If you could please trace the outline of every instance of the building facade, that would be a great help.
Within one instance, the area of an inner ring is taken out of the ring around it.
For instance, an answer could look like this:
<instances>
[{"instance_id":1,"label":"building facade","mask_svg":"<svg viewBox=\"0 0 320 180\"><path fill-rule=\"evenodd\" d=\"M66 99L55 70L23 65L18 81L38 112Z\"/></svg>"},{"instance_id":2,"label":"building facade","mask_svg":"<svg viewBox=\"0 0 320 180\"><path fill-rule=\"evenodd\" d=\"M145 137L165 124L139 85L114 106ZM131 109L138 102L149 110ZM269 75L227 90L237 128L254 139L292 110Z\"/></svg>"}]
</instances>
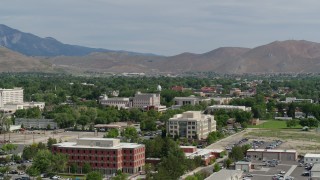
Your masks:
<instances>
[{"instance_id":1,"label":"building facade","mask_svg":"<svg viewBox=\"0 0 320 180\"><path fill-rule=\"evenodd\" d=\"M215 116L202 114L201 111L187 111L182 114L178 114L174 116L175 117L169 119L167 127L167 131L168 135L173 137L176 136L183 137L191 139L199 139L199 140L207 138L209 133L215 131L216 131L216 120L215 122L214 117Z\"/></svg>"},{"instance_id":2,"label":"building facade","mask_svg":"<svg viewBox=\"0 0 320 180\"><path fill-rule=\"evenodd\" d=\"M156 107L160 107L160 94L156 93L143 93L137 92L133 98L133 107L136 108Z\"/></svg>"},{"instance_id":3,"label":"building facade","mask_svg":"<svg viewBox=\"0 0 320 180\"><path fill-rule=\"evenodd\" d=\"M118 109L122 108L127 109L130 107L131 107L130 99L129 98L125 98L117 97L109 98L109 97L105 95L100 98L100 104L106 106L113 106L118 108Z\"/></svg>"},{"instance_id":4,"label":"building facade","mask_svg":"<svg viewBox=\"0 0 320 180\"><path fill-rule=\"evenodd\" d=\"M247 152L247 156L251 158L251 159L270 160L277 159L275 160L288 161L296 161L298 155L296 150L290 150L272 149L249 149Z\"/></svg>"},{"instance_id":5,"label":"building facade","mask_svg":"<svg viewBox=\"0 0 320 180\"><path fill-rule=\"evenodd\" d=\"M15 121L15 125L19 125L24 127L25 128L29 129L33 128L40 129L48 129L50 126L50 129L56 129L58 128L58 124L53 120L55 119L32 119L20 118L16 118Z\"/></svg>"},{"instance_id":6,"label":"building facade","mask_svg":"<svg viewBox=\"0 0 320 180\"><path fill-rule=\"evenodd\" d=\"M4 107L5 104L12 103L18 104L19 103L23 103L23 89L21 88L14 88L12 89L0 89L0 108Z\"/></svg>"},{"instance_id":7,"label":"building facade","mask_svg":"<svg viewBox=\"0 0 320 180\"><path fill-rule=\"evenodd\" d=\"M236 110L251 111L251 107L241 106L225 105L215 105L207 107L206 111L207 110L211 112L215 112L213 111L219 110L232 111Z\"/></svg>"},{"instance_id":8,"label":"building facade","mask_svg":"<svg viewBox=\"0 0 320 180\"><path fill-rule=\"evenodd\" d=\"M304 163L311 163L315 164L316 163L320 163L320 154L311 154L307 153L306 155L305 153L304 159Z\"/></svg>"},{"instance_id":9,"label":"building facade","mask_svg":"<svg viewBox=\"0 0 320 180\"><path fill-rule=\"evenodd\" d=\"M120 139L104 138L80 138L75 142L65 142L53 145L52 150L53 153L60 153L67 154L69 158L68 165L71 166L74 162L79 168L78 173L82 173L82 168L85 163L89 163L92 169L100 172L104 174L111 174L115 173L119 170L125 173L133 174L137 173L142 170L145 164L145 146L141 144L131 143L120 143Z\"/></svg>"}]
</instances>

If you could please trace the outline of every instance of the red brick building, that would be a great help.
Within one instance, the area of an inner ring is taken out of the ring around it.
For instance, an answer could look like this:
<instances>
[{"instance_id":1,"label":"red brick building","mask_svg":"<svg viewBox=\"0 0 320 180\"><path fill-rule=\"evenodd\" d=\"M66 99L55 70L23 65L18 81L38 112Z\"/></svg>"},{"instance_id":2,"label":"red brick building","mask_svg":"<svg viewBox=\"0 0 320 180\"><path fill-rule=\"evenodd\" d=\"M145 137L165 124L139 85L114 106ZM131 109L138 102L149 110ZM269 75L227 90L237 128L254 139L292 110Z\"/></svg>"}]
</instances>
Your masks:
<instances>
[{"instance_id":1,"label":"red brick building","mask_svg":"<svg viewBox=\"0 0 320 180\"><path fill-rule=\"evenodd\" d=\"M110 174L115 173L119 170L122 170L122 172L132 174L137 173L142 170L145 164L145 146L140 144L132 143L120 143L120 139L104 138L80 138L75 142L65 142L53 145L52 149L53 153L61 153L66 154L70 157L68 162L69 166L74 163L78 166L79 173L82 173L82 167L86 162L90 164L93 170L97 170L104 174Z\"/></svg>"}]
</instances>

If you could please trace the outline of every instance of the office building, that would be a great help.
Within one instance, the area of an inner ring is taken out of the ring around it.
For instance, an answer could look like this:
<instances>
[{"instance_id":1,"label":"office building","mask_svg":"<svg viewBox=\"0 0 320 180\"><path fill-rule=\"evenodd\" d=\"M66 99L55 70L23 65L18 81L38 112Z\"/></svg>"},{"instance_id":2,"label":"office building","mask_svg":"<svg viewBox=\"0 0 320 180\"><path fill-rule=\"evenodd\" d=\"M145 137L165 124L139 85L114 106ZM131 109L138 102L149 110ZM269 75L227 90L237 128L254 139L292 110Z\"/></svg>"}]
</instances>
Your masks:
<instances>
[{"instance_id":1,"label":"office building","mask_svg":"<svg viewBox=\"0 0 320 180\"><path fill-rule=\"evenodd\" d=\"M60 153L67 154L69 158L68 165L71 166L74 162L79 168L78 173L82 173L82 168L85 163L89 163L92 169L100 172L104 174L113 174L120 170L124 173L132 174L137 173L142 170L145 164L145 146L141 144L131 143L120 143L120 139L106 138L80 138L75 142L65 142L53 145L52 149L53 153Z\"/></svg>"},{"instance_id":2,"label":"office building","mask_svg":"<svg viewBox=\"0 0 320 180\"><path fill-rule=\"evenodd\" d=\"M184 137L192 139L199 139L199 140L207 138L209 133L213 131L216 131L216 120L215 122L214 117L215 116L202 114L201 111L188 111L181 114L174 115L174 117L169 119L167 127L167 131L168 135L173 137L175 136Z\"/></svg>"},{"instance_id":3,"label":"office building","mask_svg":"<svg viewBox=\"0 0 320 180\"><path fill-rule=\"evenodd\" d=\"M0 108L4 107L5 104L11 103L20 104L18 103L23 103L23 89L21 88L14 88L12 89L0 89Z\"/></svg>"}]
</instances>

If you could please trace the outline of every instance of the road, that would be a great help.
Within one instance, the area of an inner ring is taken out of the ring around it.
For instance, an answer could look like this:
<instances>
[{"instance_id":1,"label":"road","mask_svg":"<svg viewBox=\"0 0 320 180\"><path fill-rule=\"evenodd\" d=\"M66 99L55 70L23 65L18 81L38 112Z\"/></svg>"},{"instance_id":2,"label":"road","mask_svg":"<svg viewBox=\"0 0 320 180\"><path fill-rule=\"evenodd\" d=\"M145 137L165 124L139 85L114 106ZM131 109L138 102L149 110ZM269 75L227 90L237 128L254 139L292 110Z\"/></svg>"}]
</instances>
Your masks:
<instances>
[{"instance_id":1,"label":"road","mask_svg":"<svg viewBox=\"0 0 320 180\"><path fill-rule=\"evenodd\" d=\"M246 129L244 130L239 132L222 139L206 147L206 149L220 149L224 150L228 145L239 142L247 132L249 132L253 129Z\"/></svg>"},{"instance_id":2,"label":"road","mask_svg":"<svg viewBox=\"0 0 320 180\"><path fill-rule=\"evenodd\" d=\"M213 143L205 148L206 149L220 149L224 150L226 146L227 146L233 143L237 142L242 139L244 134L245 134L249 131L251 131L251 129L247 129L245 130L244 130L229 136L214 143ZM210 173L214 172L213 171L214 164L211 165L198 167L192 171L188 172L182 176L181 175L180 179L184 179L188 176L201 171L206 171ZM227 156L222 157L224 158L220 158L216 160L216 163L220 163L227 159Z\"/></svg>"}]
</instances>

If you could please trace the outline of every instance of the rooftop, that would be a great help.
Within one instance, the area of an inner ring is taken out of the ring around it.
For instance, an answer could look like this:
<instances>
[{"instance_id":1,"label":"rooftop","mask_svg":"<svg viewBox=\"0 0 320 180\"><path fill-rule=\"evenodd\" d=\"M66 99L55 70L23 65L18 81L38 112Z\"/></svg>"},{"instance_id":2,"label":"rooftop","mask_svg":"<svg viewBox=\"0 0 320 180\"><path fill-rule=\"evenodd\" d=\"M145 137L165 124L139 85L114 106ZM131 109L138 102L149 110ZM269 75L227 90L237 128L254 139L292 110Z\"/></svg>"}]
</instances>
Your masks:
<instances>
[{"instance_id":1,"label":"rooftop","mask_svg":"<svg viewBox=\"0 0 320 180\"><path fill-rule=\"evenodd\" d=\"M219 171L215 173L214 173L205 179L206 180L219 180L230 179L234 179L231 177L237 176L239 180L240 179L243 173L243 171L241 170L231 170L223 169Z\"/></svg>"},{"instance_id":2,"label":"rooftop","mask_svg":"<svg viewBox=\"0 0 320 180\"><path fill-rule=\"evenodd\" d=\"M64 142L53 145L55 146L69 148L75 148L73 147L80 148L101 149L113 149L132 148L136 148L145 145L134 143L120 143L120 140L115 138L80 138L76 140L78 141L76 142ZM94 142L98 143L100 145L94 145L93 146ZM111 141L113 145L111 146L109 146L111 143ZM86 142L91 142L89 143Z\"/></svg>"},{"instance_id":3,"label":"rooftop","mask_svg":"<svg viewBox=\"0 0 320 180\"><path fill-rule=\"evenodd\" d=\"M297 153L297 151L295 150L290 150L276 149L250 149L246 152L284 152Z\"/></svg>"},{"instance_id":4,"label":"rooftop","mask_svg":"<svg viewBox=\"0 0 320 180\"><path fill-rule=\"evenodd\" d=\"M315 163L317 164L314 164L311 170L312 171L320 171L320 164L319 163Z\"/></svg>"},{"instance_id":5,"label":"rooftop","mask_svg":"<svg viewBox=\"0 0 320 180\"><path fill-rule=\"evenodd\" d=\"M320 154L315 154L307 153L307 155L306 153L304 157L307 158L305 157L309 158L307 157L319 158L320 156Z\"/></svg>"}]
</instances>

